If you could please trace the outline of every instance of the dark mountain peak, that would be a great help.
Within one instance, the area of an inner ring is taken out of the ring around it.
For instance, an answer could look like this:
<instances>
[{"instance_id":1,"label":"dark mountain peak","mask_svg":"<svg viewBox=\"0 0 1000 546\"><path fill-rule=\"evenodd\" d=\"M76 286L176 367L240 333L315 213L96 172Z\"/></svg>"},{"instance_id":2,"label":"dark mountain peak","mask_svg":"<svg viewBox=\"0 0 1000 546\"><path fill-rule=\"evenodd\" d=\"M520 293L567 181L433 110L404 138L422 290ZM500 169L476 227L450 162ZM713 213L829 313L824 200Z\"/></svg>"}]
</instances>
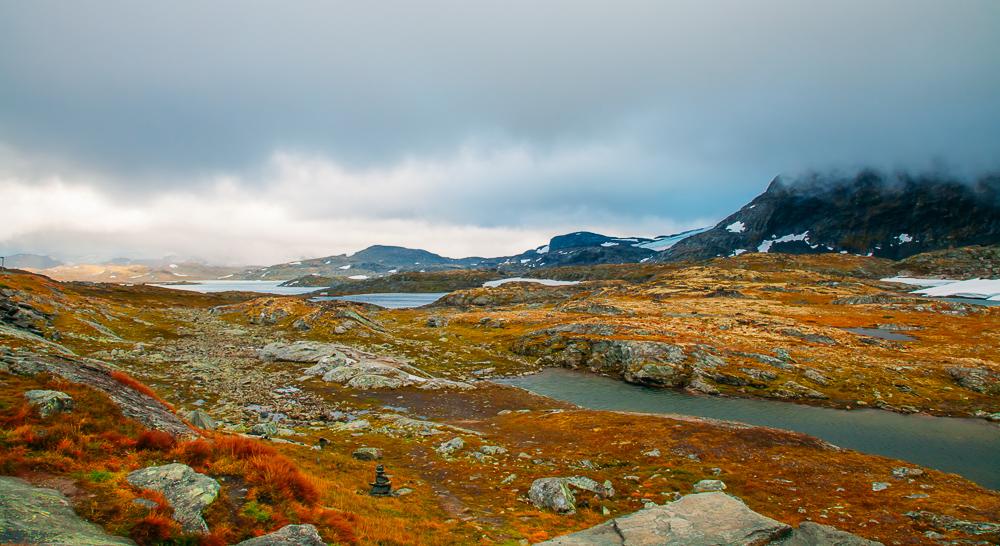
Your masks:
<instances>
[{"instance_id":1,"label":"dark mountain peak","mask_svg":"<svg viewBox=\"0 0 1000 546\"><path fill-rule=\"evenodd\" d=\"M613 240L613 238L601 234L590 232L582 231L553 237L549 243L549 251L593 246L597 246Z\"/></svg>"},{"instance_id":2,"label":"dark mountain peak","mask_svg":"<svg viewBox=\"0 0 1000 546\"><path fill-rule=\"evenodd\" d=\"M989 175L972 182L964 182L952 176L933 173L915 175L903 172L888 174L872 169L863 169L851 174L811 172L794 178L779 176L772 180L765 192L706 232L681 241L658 258L665 261L739 255L745 252L786 252L791 253L846 252L898 259L929 250L978 244L996 244L1000 239L1000 202L997 198L1000 177Z\"/></svg>"}]
</instances>

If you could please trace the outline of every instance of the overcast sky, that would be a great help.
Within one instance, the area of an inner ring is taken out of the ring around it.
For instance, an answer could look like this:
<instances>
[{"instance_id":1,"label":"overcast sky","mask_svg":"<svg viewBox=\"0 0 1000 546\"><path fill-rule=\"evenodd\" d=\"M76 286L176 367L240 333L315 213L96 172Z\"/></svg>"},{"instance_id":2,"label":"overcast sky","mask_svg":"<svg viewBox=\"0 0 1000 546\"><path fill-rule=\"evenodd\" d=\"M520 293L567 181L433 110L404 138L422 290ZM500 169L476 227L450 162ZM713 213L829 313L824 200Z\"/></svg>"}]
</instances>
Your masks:
<instances>
[{"instance_id":1,"label":"overcast sky","mask_svg":"<svg viewBox=\"0 0 1000 546\"><path fill-rule=\"evenodd\" d=\"M995 0L667 1L331 2L181 2L0 0L0 253L35 252L67 258L188 256L218 263L270 263L358 250L375 243L421 247L450 256L511 254L542 244L553 234L586 229L617 235L657 235L714 223L764 189L774 175L810 169L850 169L861 165L916 169L940 164L966 174L999 167L1000 150L1000 2Z\"/></svg>"}]
</instances>

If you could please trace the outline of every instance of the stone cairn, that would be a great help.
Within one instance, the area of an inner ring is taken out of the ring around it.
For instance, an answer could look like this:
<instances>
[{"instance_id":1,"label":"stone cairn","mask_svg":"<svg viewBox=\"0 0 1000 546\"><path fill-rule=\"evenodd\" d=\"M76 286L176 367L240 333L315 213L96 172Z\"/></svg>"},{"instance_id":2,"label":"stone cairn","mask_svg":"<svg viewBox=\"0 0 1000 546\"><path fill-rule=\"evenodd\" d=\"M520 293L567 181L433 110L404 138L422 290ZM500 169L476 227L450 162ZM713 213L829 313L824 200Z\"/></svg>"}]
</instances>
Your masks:
<instances>
[{"instance_id":1,"label":"stone cairn","mask_svg":"<svg viewBox=\"0 0 1000 546\"><path fill-rule=\"evenodd\" d=\"M370 496L383 497L392 496L392 488L390 478L385 473L384 466L380 464L376 468L376 474L375 481L369 485L371 485Z\"/></svg>"}]
</instances>

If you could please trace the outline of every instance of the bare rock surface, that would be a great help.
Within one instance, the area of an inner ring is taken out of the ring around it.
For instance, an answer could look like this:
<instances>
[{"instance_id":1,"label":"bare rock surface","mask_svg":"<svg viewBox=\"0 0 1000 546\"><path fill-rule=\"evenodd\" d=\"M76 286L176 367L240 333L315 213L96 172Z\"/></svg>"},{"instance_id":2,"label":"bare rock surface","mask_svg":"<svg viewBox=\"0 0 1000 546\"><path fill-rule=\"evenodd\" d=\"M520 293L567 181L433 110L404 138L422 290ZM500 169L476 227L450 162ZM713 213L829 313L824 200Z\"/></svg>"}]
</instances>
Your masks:
<instances>
[{"instance_id":1,"label":"bare rock surface","mask_svg":"<svg viewBox=\"0 0 1000 546\"><path fill-rule=\"evenodd\" d=\"M107 534L103 529L80 518L73 510L70 501L61 493L52 489L34 487L21 479L10 477L0 477L0 544L46 544L103 546L108 545L134 545L131 540Z\"/></svg>"},{"instance_id":2,"label":"bare rock surface","mask_svg":"<svg viewBox=\"0 0 1000 546\"><path fill-rule=\"evenodd\" d=\"M240 542L235 546L325 546L326 542L322 540L315 527L309 524L287 525L272 533Z\"/></svg>"},{"instance_id":3,"label":"bare rock surface","mask_svg":"<svg viewBox=\"0 0 1000 546\"><path fill-rule=\"evenodd\" d=\"M196 472L185 464L173 463L167 465L144 468L130 473L127 478L128 482L137 487L161 492L174 509L173 517L187 532L198 533L208 533L208 528L201 514L202 510L214 501L220 490L220 484L214 479Z\"/></svg>"},{"instance_id":4,"label":"bare rock surface","mask_svg":"<svg viewBox=\"0 0 1000 546\"><path fill-rule=\"evenodd\" d=\"M740 500L720 492L712 492L688 495L674 502L641 510L625 516L613 519L589 529L540 543L547 546L662 546L675 545L679 546L752 545L766 544L789 533L791 528L785 524L761 515L751 510Z\"/></svg>"}]
</instances>

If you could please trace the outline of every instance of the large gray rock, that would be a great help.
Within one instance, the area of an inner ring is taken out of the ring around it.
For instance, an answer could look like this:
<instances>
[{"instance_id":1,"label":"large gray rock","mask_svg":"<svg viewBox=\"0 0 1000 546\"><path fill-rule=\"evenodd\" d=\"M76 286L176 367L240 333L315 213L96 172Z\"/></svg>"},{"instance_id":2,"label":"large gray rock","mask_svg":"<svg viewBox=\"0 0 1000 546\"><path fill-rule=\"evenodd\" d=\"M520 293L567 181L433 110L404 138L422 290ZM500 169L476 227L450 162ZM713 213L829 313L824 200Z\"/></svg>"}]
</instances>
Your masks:
<instances>
[{"instance_id":1,"label":"large gray rock","mask_svg":"<svg viewBox=\"0 0 1000 546\"><path fill-rule=\"evenodd\" d=\"M38 410L40 417L45 418L56 413L68 412L72 410L74 404L72 397L65 393L60 391L46 390L32 390L24 393L24 395L30 405L34 406Z\"/></svg>"},{"instance_id":2,"label":"large gray rock","mask_svg":"<svg viewBox=\"0 0 1000 546\"><path fill-rule=\"evenodd\" d=\"M36 544L85 545L101 546L110 545L135 545L131 540L110 535L98 526L81 519L73 510L70 502L63 494L55 490L35 487L20 479L9 477L0 477L0 544Z\"/></svg>"},{"instance_id":3,"label":"large gray rock","mask_svg":"<svg viewBox=\"0 0 1000 546\"><path fill-rule=\"evenodd\" d=\"M186 416L187 420L193 425L204 430L213 430L217 428L218 424L209 414L202 410L198 409L189 412Z\"/></svg>"},{"instance_id":4,"label":"large gray rock","mask_svg":"<svg viewBox=\"0 0 1000 546\"><path fill-rule=\"evenodd\" d=\"M830 526L822 525L811 522L804 522L786 538L775 543L784 546L885 546L880 542L872 541Z\"/></svg>"},{"instance_id":5,"label":"large gray rock","mask_svg":"<svg viewBox=\"0 0 1000 546\"><path fill-rule=\"evenodd\" d=\"M279 530L269 534L239 542L236 546L324 546L327 544L322 539L313 525L307 524L300 524L298 525L287 525Z\"/></svg>"},{"instance_id":6,"label":"large gray rock","mask_svg":"<svg viewBox=\"0 0 1000 546\"><path fill-rule=\"evenodd\" d=\"M534 480L529 490L529 498L536 507L550 510L564 514L572 513L576 511L575 497L569 486L568 482L565 478L554 477L550 478L542 478Z\"/></svg>"},{"instance_id":7,"label":"large gray rock","mask_svg":"<svg viewBox=\"0 0 1000 546\"><path fill-rule=\"evenodd\" d=\"M186 532L197 533L208 533L208 528L201 514L202 510L214 501L220 489L219 483L212 478L196 472L185 464L174 463L166 465L144 468L130 473L127 478L128 482L139 488L161 492L174 509L173 519L180 523Z\"/></svg>"},{"instance_id":8,"label":"large gray rock","mask_svg":"<svg viewBox=\"0 0 1000 546\"><path fill-rule=\"evenodd\" d=\"M715 546L719 545L746 546L766 544L789 533L791 527L752 511L740 500L720 492L711 492L688 495L675 502L638 511L623 517L616 518L586 530L556 538L540 544L551 546L670 546Z\"/></svg>"}]
</instances>

